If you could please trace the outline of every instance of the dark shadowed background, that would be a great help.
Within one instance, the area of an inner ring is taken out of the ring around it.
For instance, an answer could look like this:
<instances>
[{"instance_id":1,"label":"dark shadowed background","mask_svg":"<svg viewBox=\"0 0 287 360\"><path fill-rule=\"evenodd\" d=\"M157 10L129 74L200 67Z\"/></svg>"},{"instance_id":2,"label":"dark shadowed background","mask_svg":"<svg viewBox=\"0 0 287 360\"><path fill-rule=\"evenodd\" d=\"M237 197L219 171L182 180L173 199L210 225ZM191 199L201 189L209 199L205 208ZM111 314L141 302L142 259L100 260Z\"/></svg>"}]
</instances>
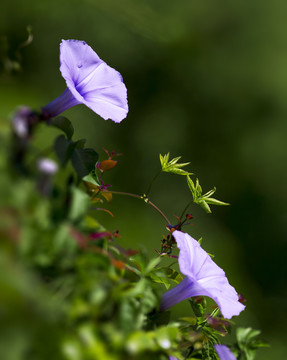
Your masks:
<instances>
[{"instance_id":1,"label":"dark shadowed background","mask_svg":"<svg viewBox=\"0 0 287 360\"><path fill-rule=\"evenodd\" d=\"M127 87L130 111L128 117L121 124L105 121L83 105L72 108L64 114L75 124L75 138L87 137L89 146L93 147L103 155L103 147L123 153L118 167L105 178L115 189L143 194L159 167L159 154L170 152L173 157L181 155L184 162L191 161L190 168L199 178L205 191L217 186L216 198L231 203L230 207L213 207L213 213L208 215L196 208L189 209L194 214L193 225L185 229L196 238L203 237L203 248L216 255L215 260L225 271L230 281L247 299L247 308L235 323L262 329L264 338L271 343L271 349L258 351L258 359L283 359L286 354L284 331L287 319L286 303L287 247L286 212L287 154L286 146L287 128L287 24L286 19L287 3L280 0L266 1L208 1L137 0L30 1L14 0L0 3L1 72L0 85L0 120L1 132L9 127L8 116L18 104L26 104L36 109L45 105L64 91L65 83L59 72L59 44L62 38L84 40L111 66L121 72ZM134 199L116 198L109 208L115 215L115 219L100 213L100 220L111 230L119 229L123 246L138 247L142 242L151 254L159 247L165 224L153 209ZM168 175L160 177L151 192L151 198L170 218L181 213L190 197L184 178ZM32 26L34 40L30 45L19 50L19 46L27 37L26 27ZM174 310L183 314L190 309L180 303ZM13 70L13 60L22 62L20 71ZM40 139L49 145L49 139L40 135Z\"/></svg>"}]
</instances>

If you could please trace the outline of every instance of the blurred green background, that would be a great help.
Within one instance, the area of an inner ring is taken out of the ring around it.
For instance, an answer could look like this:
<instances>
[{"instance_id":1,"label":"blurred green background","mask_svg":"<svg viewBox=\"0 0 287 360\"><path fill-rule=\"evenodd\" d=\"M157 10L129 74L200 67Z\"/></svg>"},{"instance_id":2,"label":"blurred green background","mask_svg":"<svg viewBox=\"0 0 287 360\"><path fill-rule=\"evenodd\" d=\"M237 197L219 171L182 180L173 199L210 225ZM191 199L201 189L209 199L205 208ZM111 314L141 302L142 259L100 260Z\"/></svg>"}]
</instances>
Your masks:
<instances>
[{"instance_id":1,"label":"blurred green background","mask_svg":"<svg viewBox=\"0 0 287 360\"><path fill-rule=\"evenodd\" d=\"M59 72L59 44L62 39L83 39L111 66L121 72L127 87L130 111L128 117L120 124L102 120L88 108L78 106L67 111L66 116L75 124L76 138L87 137L89 146L93 147L103 155L103 147L123 153L117 168L106 177L107 182L113 184L113 189L141 193L145 192L153 176L159 168L158 154L170 152L173 157L182 155L182 160L191 162L191 170L198 176L205 191L217 185L217 198L230 203L230 207L213 207L213 213L207 216L201 209L190 208L194 218L188 230L195 238L203 237L203 247L216 255L216 261L225 271L230 281L247 299L247 309L235 322L261 329L264 337L272 346L259 352L258 359L284 359L287 355L284 332L287 320L286 299L286 245L287 155L286 145L287 125L287 3L281 0L265 1L217 1L127 0L69 0L31 1L13 0L0 3L1 66L0 91L0 117L1 131L8 129L8 116L18 104L25 104L37 109L64 92L65 84ZM115 219L100 213L100 220L111 230L119 229L123 246L137 247L143 243L151 255L159 247L165 224L153 209L134 199L116 198L109 208L115 215ZM152 189L151 198L170 218L181 213L190 197L184 178L167 175L161 177ZM30 45L19 50L19 46L27 37L26 29L29 24L33 28L34 40ZM181 315L190 309L181 303L175 310ZM13 70L13 60L22 62L20 71ZM40 142L49 141L46 136L39 134Z\"/></svg>"}]
</instances>

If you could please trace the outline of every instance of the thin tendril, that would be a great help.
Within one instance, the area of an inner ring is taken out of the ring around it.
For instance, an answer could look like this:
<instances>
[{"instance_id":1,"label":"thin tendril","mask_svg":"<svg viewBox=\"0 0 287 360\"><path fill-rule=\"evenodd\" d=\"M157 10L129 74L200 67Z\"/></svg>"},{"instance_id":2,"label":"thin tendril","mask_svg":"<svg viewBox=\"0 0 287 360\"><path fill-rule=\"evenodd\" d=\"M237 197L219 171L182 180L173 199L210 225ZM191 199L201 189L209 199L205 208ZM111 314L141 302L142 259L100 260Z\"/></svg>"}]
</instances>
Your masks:
<instances>
[{"instance_id":1,"label":"thin tendril","mask_svg":"<svg viewBox=\"0 0 287 360\"><path fill-rule=\"evenodd\" d=\"M113 194L120 195L124 195L140 199L145 200L143 201L151 206L163 217L167 224L170 224L170 222L166 215L152 202L148 199L146 195L141 196L136 194L126 192L114 191L110 191L108 192Z\"/></svg>"},{"instance_id":2,"label":"thin tendril","mask_svg":"<svg viewBox=\"0 0 287 360\"><path fill-rule=\"evenodd\" d=\"M162 172L162 170L160 170L154 177L152 180L146 193L146 197L150 194L152 187L154 183L158 177Z\"/></svg>"},{"instance_id":3,"label":"thin tendril","mask_svg":"<svg viewBox=\"0 0 287 360\"><path fill-rule=\"evenodd\" d=\"M180 217L180 219L181 221L183 217L189 207L193 202L193 201L194 200L190 201L184 209Z\"/></svg>"}]
</instances>

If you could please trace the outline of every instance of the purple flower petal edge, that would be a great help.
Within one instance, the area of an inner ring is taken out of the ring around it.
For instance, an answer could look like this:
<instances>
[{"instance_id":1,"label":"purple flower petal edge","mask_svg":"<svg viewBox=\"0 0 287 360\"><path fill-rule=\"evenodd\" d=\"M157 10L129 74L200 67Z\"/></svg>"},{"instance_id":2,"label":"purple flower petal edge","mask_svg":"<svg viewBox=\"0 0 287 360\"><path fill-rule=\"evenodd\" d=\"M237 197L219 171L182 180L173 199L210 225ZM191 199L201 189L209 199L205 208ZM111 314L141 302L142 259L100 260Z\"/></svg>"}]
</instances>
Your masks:
<instances>
[{"instance_id":1,"label":"purple flower petal edge","mask_svg":"<svg viewBox=\"0 0 287 360\"><path fill-rule=\"evenodd\" d=\"M220 359L221 360L236 360L235 356L234 355L228 347L224 345L219 344L215 344L214 347Z\"/></svg>"},{"instance_id":2,"label":"purple flower petal edge","mask_svg":"<svg viewBox=\"0 0 287 360\"><path fill-rule=\"evenodd\" d=\"M189 235L180 231L174 231L173 235L180 250L179 257L179 263L180 271L186 276L181 283L165 293L162 298L161 306L161 310L165 310L188 298L196 296L207 296L213 299L217 304L223 316L229 319L238 314L246 307L238 301L238 295L234 288L229 283L223 270L215 264L209 255L201 248L200 244Z\"/></svg>"},{"instance_id":3,"label":"purple flower petal edge","mask_svg":"<svg viewBox=\"0 0 287 360\"><path fill-rule=\"evenodd\" d=\"M47 105L42 109L43 113L47 118L56 116L73 106L80 104L84 104L90 108L104 119L111 119L115 122L121 122L127 115L128 111L127 94L127 90L120 73L106 64L94 51L92 48L83 41L73 40L62 40L60 47L60 71L67 84L67 88L62 95L57 98Z\"/></svg>"}]
</instances>

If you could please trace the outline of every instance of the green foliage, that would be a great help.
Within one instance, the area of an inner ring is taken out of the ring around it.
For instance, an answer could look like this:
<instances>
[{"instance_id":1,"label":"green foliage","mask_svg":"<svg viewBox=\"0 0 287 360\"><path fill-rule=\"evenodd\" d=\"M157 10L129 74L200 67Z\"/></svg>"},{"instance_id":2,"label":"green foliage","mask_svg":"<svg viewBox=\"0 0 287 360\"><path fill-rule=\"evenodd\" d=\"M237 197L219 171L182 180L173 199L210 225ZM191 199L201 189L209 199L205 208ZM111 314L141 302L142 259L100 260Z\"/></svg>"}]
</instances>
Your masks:
<instances>
[{"instance_id":1,"label":"green foliage","mask_svg":"<svg viewBox=\"0 0 287 360\"><path fill-rule=\"evenodd\" d=\"M269 346L266 342L262 340L257 338L261 333L261 331L250 328L243 328L239 327L236 331L237 347L238 348L240 353L243 353L246 359L247 360L254 360L258 348L263 347L267 347Z\"/></svg>"},{"instance_id":2,"label":"green foliage","mask_svg":"<svg viewBox=\"0 0 287 360\"><path fill-rule=\"evenodd\" d=\"M215 187L211 190L204 194L202 194L202 189L197 178L195 183L191 180L190 175L194 175L186 171L181 168L188 165L191 163L177 163L181 157L177 157L169 161L170 154L168 153L163 156L160 154L161 171L175 174L180 175L185 175L187 178L187 183L193 197L193 202L201 206L207 213L211 213L210 205L229 205L229 204L210 197L215 193L216 189Z\"/></svg>"},{"instance_id":3,"label":"green foliage","mask_svg":"<svg viewBox=\"0 0 287 360\"><path fill-rule=\"evenodd\" d=\"M211 213L211 209L210 209L209 205L229 205L229 204L210 197L215 193L216 189L216 188L213 189L202 195L202 189L199 183L199 181L197 178L195 185L194 183L191 179L189 175L187 175L187 180L188 186L192 194L193 198L193 202L201 206L207 213Z\"/></svg>"},{"instance_id":4,"label":"green foliage","mask_svg":"<svg viewBox=\"0 0 287 360\"><path fill-rule=\"evenodd\" d=\"M186 166L190 164L189 162L187 163L177 163L180 159L182 157L177 157L171 160L169 160L169 153L163 156L160 153L160 159L162 170L163 172L167 172L172 173L179 175L190 175L192 174L182 169L181 168Z\"/></svg>"},{"instance_id":5,"label":"green foliage","mask_svg":"<svg viewBox=\"0 0 287 360\"><path fill-rule=\"evenodd\" d=\"M72 141L73 128L68 118L58 117L47 123L65 133L56 137L53 150L61 165L57 174L43 174L40 169L35 169L34 165L42 156L42 149L34 149L26 138L21 156L16 152L19 148L10 144L24 141L15 136L3 139L1 146L5 151L0 152L0 196L1 200L0 211L0 322L5 325L0 330L0 357L6 360L36 360L40 359L79 360L99 359L104 360L167 360L171 355L179 360L204 359L217 359L214 347L219 337L227 334L229 323L218 316L218 308L210 314L205 298L190 299L191 313L183 318L171 321L169 312L162 312L160 308L162 292L183 280L182 274L173 268L174 261L169 265L163 265L166 253L150 259L143 250L125 250L120 245L117 232L111 232L98 222L92 204L98 201L98 194L111 201L112 192L107 191L102 179L103 170L97 168L98 155L93 149L85 148L85 140ZM160 157L163 171L187 176L197 203L202 199L213 204L218 201L210 198L214 191L202 195L198 180L194 187L188 173L180 168L189 164L178 164L179 157L170 161L169 154ZM237 333L239 354L244 353L247 360L253 360L256 349L265 343L253 339L259 332L239 329ZM48 185L49 192L43 190L43 182ZM37 150L36 160L30 160ZM168 235L172 247L172 236ZM10 162L13 158L17 165Z\"/></svg>"},{"instance_id":6,"label":"green foliage","mask_svg":"<svg viewBox=\"0 0 287 360\"><path fill-rule=\"evenodd\" d=\"M74 142L70 139L65 137L64 135L61 135L56 138L54 145L54 149L62 165L65 166L70 159L76 172L80 178L82 178L87 175L94 170L95 164L98 159L98 155L96 151L92 149L88 148L84 148L85 140L79 140Z\"/></svg>"},{"instance_id":7,"label":"green foliage","mask_svg":"<svg viewBox=\"0 0 287 360\"><path fill-rule=\"evenodd\" d=\"M72 124L70 120L63 116L59 116L49 120L48 124L61 130L66 134L68 140L71 139L74 133L74 129Z\"/></svg>"}]
</instances>

